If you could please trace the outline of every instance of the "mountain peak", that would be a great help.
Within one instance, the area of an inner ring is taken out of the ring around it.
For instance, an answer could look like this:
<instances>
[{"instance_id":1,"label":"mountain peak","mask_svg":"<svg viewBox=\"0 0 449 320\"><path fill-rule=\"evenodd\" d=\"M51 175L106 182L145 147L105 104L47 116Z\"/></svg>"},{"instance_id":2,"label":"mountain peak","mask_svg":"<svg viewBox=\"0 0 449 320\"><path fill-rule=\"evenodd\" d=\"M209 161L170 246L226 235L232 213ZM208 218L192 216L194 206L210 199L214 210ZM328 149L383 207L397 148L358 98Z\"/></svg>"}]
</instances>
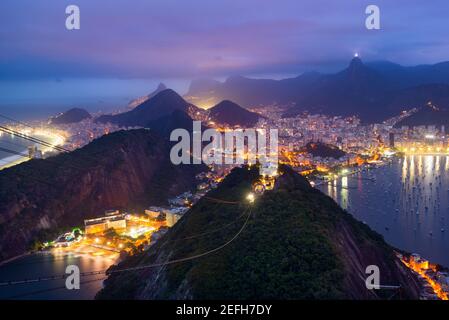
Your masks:
<instances>
[{"instance_id":1,"label":"mountain peak","mask_svg":"<svg viewBox=\"0 0 449 320\"><path fill-rule=\"evenodd\" d=\"M364 65L361 59L357 56L355 56L351 61L349 67L350 68L354 68L364 66Z\"/></svg>"},{"instance_id":2,"label":"mountain peak","mask_svg":"<svg viewBox=\"0 0 449 320\"><path fill-rule=\"evenodd\" d=\"M149 122L170 114L177 109L188 113L190 109L194 109L195 107L187 102L177 93L171 89L166 89L159 92L154 96L146 100L131 110L127 112L114 115L103 115L96 119L97 122L107 123L108 122L117 124L121 126L146 126Z\"/></svg>"},{"instance_id":3,"label":"mountain peak","mask_svg":"<svg viewBox=\"0 0 449 320\"><path fill-rule=\"evenodd\" d=\"M134 99L128 103L128 107L130 108L134 108L148 100L152 98L162 91L167 89L167 88L164 83L161 82L155 90L151 93L145 96Z\"/></svg>"},{"instance_id":4,"label":"mountain peak","mask_svg":"<svg viewBox=\"0 0 449 320\"><path fill-rule=\"evenodd\" d=\"M138 109L147 109L155 104L161 104L165 105L169 109L174 109L172 110L178 109L186 111L185 108L188 104L177 92L172 89L165 89L156 93L154 96L135 108Z\"/></svg>"},{"instance_id":5,"label":"mountain peak","mask_svg":"<svg viewBox=\"0 0 449 320\"><path fill-rule=\"evenodd\" d=\"M234 126L250 127L255 125L259 119L260 116L256 113L251 112L235 103L229 100L223 100L215 106L209 110L209 115L211 119L218 123Z\"/></svg>"},{"instance_id":6,"label":"mountain peak","mask_svg":"<svg viewBox=\"0 0 449 320\"><path fill-rule=\"evenodd\" d=\"M243 108L237 104L229 100L224 100L220 102L211 109L216 110L221 110L228 109L230 108L235 110L236 109L245 109Z\"/></svg>"},{"instance_id":7,"label":"mountain peak","mask_svg":"<svg viewBox=\"0 0 449 320\"><path fill-rule=\"evenodd\" d=\"M89 113L89 112L84 109L80 108L72 108L61 114L55 117L52 117L49 121L49 123L54 124L65 124L76 123L86 119L90 119L92 117Z\"/></svg>"},{"instance_id":8,"label":"mountain peak","mask_svg":"<svg viewBox=\"0 0 449 320\"><path fill-rule=\"evenodd\" d=\"M355 83L357 87L360 87L360 82L367 84L369 86L376 85L374 86L379 86L379 84L384 87L384 83L380 80L381 76L373 69L364 64L360 58L356 55L351 61L349 65L345 70L340 73L350 81Z\"/></svg>"},{"instance_id":9,"label":"mountain peak","mask_svg":"<svg viewBox=\"0 0 449 320\"><path fill-rule=\"evenodd\" d=\"M167 88L165 84L161 82L161 84L160 82L156 90L157 91L161 91L167 89Z\"/></svg>"}]
</instances>

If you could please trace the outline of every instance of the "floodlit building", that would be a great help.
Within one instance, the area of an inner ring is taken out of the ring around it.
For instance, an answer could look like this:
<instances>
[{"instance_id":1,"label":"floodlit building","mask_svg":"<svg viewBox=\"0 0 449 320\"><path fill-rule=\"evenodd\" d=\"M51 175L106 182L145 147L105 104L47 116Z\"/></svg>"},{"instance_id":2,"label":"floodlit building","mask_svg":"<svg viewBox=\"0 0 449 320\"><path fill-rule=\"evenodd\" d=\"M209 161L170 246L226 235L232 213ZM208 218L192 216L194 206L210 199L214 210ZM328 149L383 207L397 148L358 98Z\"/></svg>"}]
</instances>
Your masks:
<instances>
[{"instance_id":1,"label":"floodlit building","mask_svg":"<svg viewBox=\"0 0 449 320\"><path fill-rule=\"evenodd\" d=\"M188 209L189 208L179 207L177 208L172 208L168 210L165 211L166 219L166 223L168 227L171 227L178 222L178 221Z\"/></svg>"},{"instance_id":2,"label":"floodlit building","mask_svg":"<svg viewBox=\"0 0 449 320\"><path fill-rule=\"evenodd\" d=\"M157 219L155 218L165 217L167 227L172 227L182 216L189 208L187 207L160 207L152 206L145 210L145 212L150 218Z\"/></svg>"},{"instance_id":3,"label":"floodlit building","mask_svg":"<svg viewBox=\"0 0 449 320\"><path fill-rule=\"evenodd\" d=\"M390 132L389 135L389 146L390 148L394 148L395 146L395 136L393 132Z\"/></svg>"},{"instance_id":4,"label":"floodlit building","mask_svg":"<svg viewBox=\"0 0 449 320\"><path fill-rule=\"evenodd\" d=\"M152 206L147 209L145 209L145 214L149 216L152 219L156 219L163 213L165 209L161 207L153 206Z\"/></svg>"},{"instance_id":5,"label":"floodlit building","mask_svg":"<svg viewBox=\"0 0 449 320\"><path fill-rule=\"evenodd\" d=\"M419 255L415 253L411 255L411 264L416 266L417 268L422 269L429 269L429 261L428 261L424 259Z\"/></svg>"},{"instance_id":6,"label":"floodlit building","mask_svg":"<svg viewBox=\"0 0 449 320\"><path fill-rule=\"evenodd\" d=\"M104 217L97 218L84 220L85 228L85 234L93 234L103 232L108 229L112 228L116 230L126 229L127 224L125 214L116 213L119 211L108 211Z\"/></svg>"},{"instance_id":7,"label":"floodlit building","mask_svg":"<svg viewBox=\"0 0 449 320\"><path fill-rule=\"evenodd\" d=\"M105 216L119 215L120 213L120 211L115 209L111 209L113 210L106 210L105 212Z\"/></svg>"},{"instance_id":8,"label":"floodlit building","mask_svg":"<svg viewBox=\"0 0 449 320\"><path fill-rule=\"evenodd\" d=\"M34 159L42 159L43 157L42 151L38 149L39 148L35 145L28 147L28 154L29 158Z\"/></svg>"}]
</instances>

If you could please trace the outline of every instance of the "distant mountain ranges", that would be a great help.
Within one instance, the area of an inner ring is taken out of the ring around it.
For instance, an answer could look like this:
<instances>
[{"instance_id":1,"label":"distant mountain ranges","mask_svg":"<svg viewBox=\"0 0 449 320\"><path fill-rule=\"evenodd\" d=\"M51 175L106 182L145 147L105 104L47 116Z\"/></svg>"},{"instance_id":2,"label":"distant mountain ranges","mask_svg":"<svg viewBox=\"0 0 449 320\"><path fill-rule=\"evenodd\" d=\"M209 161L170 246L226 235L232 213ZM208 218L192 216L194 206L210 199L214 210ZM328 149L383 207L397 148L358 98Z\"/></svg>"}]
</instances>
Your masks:
<instances>
[{"instance_id":1,"label":"distant mountain ranges","mask_svg":"<svg viewBox=\"0 0 449 320\"><path fill-rule=\"evenodd\" d=\"M357 115L365 122L380 122L399 113L403 110L421 106L430 101L445 107L449 105L449 62L411 67L406 67L389 62L375 62L364 64L360 58L355 57L346 69L334 74L324 74L316 72L308 72L294 78L280 80L258 79L252 79L239 76L233 76L222 82L204 79L193 81L185 98L195 104L208 103L216 103L222 100L229 99L245 107L255 107L259 105L280 104L291 104L295 105L285 112L285 117L295 116L305 111L344 116Z\"/></svg>"},{"instance_id":2,"label":"distant mountain ranges","mask_svg":"<svg viewBox=\"0 0 449 320\"><path fill-rule=\"evenodd\" d=\"M131 127L138 126L151 128L156 126L159 130L163 129L158 122L162 119L162 123L166 122L174 114L177 120L182 120L181 112L187 115L192 119L196 119L199 114L206 114L216 123L230 126L251 127L255 125L261 116L259 114L251 112L228 100L223 101L207 111L199 108L183 99L181 96L171 89L165 89L156 93L152 96L130 111L114 115L105 115L101 116L95 120L96 122L117 124L124 127Z\"/></svg>"},{"instance_id":3,"label":"distant mountain ranges","mask_svg":"<svg viewBox=\"0 0 449 320\"><path fill-rule=\"evenodd\" d=\"M245 78L241 76L233 76L222 82L214 80L203 79L192 81L188 93L183 97L161 83L152 94L133 100L128 106L131 110L120 114L99 116L95 121L103 123L111 123L126 127L138 126L143 127L159 119L170 115L175 111L182 111L195 120L200 115L207 115L209 119L223 125L234 127L253 127L262 116L245 108L261 105L280 104L291 106L284 113L283 117L293 117L305 112L347 116L357 115L366 123L380 122L397 115L402 111L423 106L430 102L443 108L449 107L449 62L411 67L406 67L389 62L375 62L364 64L360 58L354 57L346 69L334 74L324 74L316 72L305 73L295 78L279 80ZM205 103L216 105L206 111L198 106Z\"/></svg>"},{"instance_id":4,"label":"distant mountain ranges","mask_svg":"<svg viewBox=\"0 0 449 320\"><path fill-rule=\"evenodd\" d=\"M251 127L255 125L261 116L256 113L248 111L246 107L256 107L260 105L280 104L290 106L284 113L283 117L291 117L299 115L304 111L333 115L348 116L357 115L366 123L380 122L397 115L402 111L423 106L430 101L444 110L449 106L449 61L437 64L408 67L386 61L366 63L356 56L345 69L334 74L324 74L316 72L308 72L294 78L279 80L245 78L241 76L233 76L223 82L207 79L192 80L188 93L183 97L161 83L153 92L130 102L128 106L131 110L120 114L99 116L95 121L103 123L110 122L124 127L145 126L149 123L170 115L175 111L181 111L195 119L197 114L206 115L215 122L229 126ZM69 123L80 121L90 116L87 111L75 108L51 120L54 124ZM205 104L214 106L206 111L196 106Z\"/></svg>"}]
</instances>

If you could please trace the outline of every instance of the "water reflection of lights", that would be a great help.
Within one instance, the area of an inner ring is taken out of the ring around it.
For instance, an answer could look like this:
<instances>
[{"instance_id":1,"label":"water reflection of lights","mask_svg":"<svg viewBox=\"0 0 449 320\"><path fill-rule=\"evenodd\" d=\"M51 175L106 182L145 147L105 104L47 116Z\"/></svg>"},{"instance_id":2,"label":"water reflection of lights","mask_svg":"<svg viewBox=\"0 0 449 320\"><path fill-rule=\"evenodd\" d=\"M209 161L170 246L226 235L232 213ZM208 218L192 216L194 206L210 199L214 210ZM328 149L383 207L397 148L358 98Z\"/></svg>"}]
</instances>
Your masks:
<instances>
[{"instance_id":1,"label":"water reflection of lights","mask_svg":"<svg viewBox=\"0 0 449 320\"><path fill-rule=\"evenodd\" d=\"M448 226L446 218L447 209L449 205L449 155L423 155L420 162L420 155L407 155L400 159L392 161L391 165L383 166L369 171L364 171L351 177L339 179L337 189L331 181L316 187L339 203L342 208L346 209L361 221L366 222L371 228L384 235L388 241L399 248L410 248L415 251L427 255L431 258L448 264L447 252L448 248L447 235ZM418 175L418 166L421 161L422 174ZM375 183L368 178L376 177ZM344 188L347 184L349 189ZM381 206L378 201L382 201Z\"/></svg>"},{"instance_id":2,"label":"water reflection of lights","mask_svg":"<svg viewBox=\"0 0 449 320\"><path fill-rule=\"evenodd\" d=\"M333 196L333 188L331 184L331 183L326 184L328 185L328 193L332 198Z\"/></svg>"},{"instance_id":3,"label":"water reflection of lights","mask_svg":"<svg viewBox=\"0 0 449 320\"><path fill-rule=\"evenodd\" d=\"M434 157L432 156L425 156L424 160L425 170L425 174L427 175L432 173L434 166Z\"/></svg>"},{"instance_id":4,"label":"water reflection of lights","mask_svg":"<svg viewBox=\"0 0 449 320\"><path fill-rule=\"evenodd\" d=\"M249 193L246 198L249 203L254 203L255 199L255 195L253 193Z\"/></svg>"},{"instance_id":5,"label":"water reflection of lights","mask_svg":"<svg viewBox=\"0 0 449 320\"><path fill-rule=\"evenodd\" d=\"M403 161L402 166L402 179L403 183L406 181L408 165L408 157L406 157L401 161Z\"/></svg>"},{"instance_id":6,"label":"water reflection of lights","mask_svg":"<svg viewBox=\"0 0 449 320\"><path fill-rule=\"evenodd\" d=\"M411 182L414 178L415 166L415 157L412 155L410 159L410 167L409 171L410 175L410 180Z\"/></svg>"},{"instance_id":7,"label":"water reflection of lights","mask_svg":"<svg viewBox=\"0 0 449 320\"><path fill-rule=\"evenodd\" d=\"M422 176L423 164L423 158L421 154L418 158L418 176Z\"/></svg>"},{"instance_id":8,"label":"water reflection of lights","mask_svg":"<svg viewBox=\"0 0 449 320\"><path fill-rule=\"evenodd\" d=\"M341 205L343 209L347 209L348 207L348 177L346 176L344 177L342 177L341 184L342 182L342 187L340 191L341 199Z\"/></svg>"}]
</instances>

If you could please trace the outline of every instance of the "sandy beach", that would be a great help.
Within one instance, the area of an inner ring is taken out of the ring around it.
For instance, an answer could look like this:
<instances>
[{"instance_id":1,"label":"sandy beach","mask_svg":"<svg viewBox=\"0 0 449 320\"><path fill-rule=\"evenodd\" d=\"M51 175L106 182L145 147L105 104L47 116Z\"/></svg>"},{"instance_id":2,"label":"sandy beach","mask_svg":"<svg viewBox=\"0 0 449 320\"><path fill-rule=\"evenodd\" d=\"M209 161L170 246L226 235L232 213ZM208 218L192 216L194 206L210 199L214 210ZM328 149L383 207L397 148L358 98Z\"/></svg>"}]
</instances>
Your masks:
<instances>
[{"instance_id":1,"label":"sandy beach","mask_svg":"<svg viewBox=\"0 0 449 320\"><path fill-rule=\"evenodd\" d=\"M28 156L28 146L23 144L23 150L16 149L13 151L19 152L23 154L23 156L19 155L11 155L0 159L0 171L7 168L11 167L30 160ZM60 145L57 143L61 141L59 137L50 136L36 135L34 136L49 143L52 145ZM45 147L40 145L38 147L44 154L47 152L52 150L53 148L49 147ZM17 143L22 143L26 140L23 141L18 138Z\"/></svg>"}]
</instances>

